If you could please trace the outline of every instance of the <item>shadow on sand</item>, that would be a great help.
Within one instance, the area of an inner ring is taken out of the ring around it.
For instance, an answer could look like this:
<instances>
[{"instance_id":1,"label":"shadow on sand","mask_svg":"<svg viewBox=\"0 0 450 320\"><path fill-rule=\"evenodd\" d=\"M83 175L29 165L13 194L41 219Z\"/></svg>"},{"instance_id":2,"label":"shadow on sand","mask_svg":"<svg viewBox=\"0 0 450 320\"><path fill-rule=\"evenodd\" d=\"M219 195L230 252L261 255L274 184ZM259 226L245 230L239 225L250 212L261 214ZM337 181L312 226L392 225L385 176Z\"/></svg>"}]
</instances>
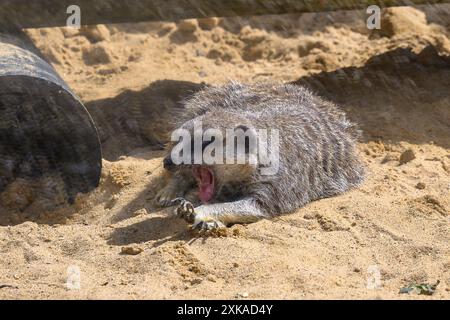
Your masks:
<instances>
[{"instance_id":1,"label":"shadow on sand","mask_svg":"<svg viewBox=\"0 0 450 320\"><path fill-rule=\"evenodd\" d=\"M450 148L450 57L440 56L435 48L430 45L417 54L413 52L408 48L401 48L372 57L363 67L349 67L330 72L324 72L300 78L295 84L307 86L320 95L342 106L347 113L348 117L359 125L363 133L363 141L385 141L394 143L404 141L417 144L433 143L445 148Z\"/></svg>"}]
</instances>

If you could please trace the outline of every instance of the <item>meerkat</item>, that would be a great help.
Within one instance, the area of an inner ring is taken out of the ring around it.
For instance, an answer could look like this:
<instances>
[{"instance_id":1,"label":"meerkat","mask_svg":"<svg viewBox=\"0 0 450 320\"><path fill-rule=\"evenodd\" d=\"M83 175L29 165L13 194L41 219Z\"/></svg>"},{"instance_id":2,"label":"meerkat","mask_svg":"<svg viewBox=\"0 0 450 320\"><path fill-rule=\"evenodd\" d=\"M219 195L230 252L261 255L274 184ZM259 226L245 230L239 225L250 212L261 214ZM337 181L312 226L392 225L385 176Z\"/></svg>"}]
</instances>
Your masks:
<instances>
[{"instance_id":1,"label":"meerkat","mask_svg":"<svg viewBox=\"0 0 450 320\"><path fill-rule=\"evenodd\" d=\"M249 149L250 138L255 138L259 143L258 129L275 130L279 133L278 145L266 143L268 152L278 152L278 169L270 174L263 174L268 165L257 161L242 163L174 163L173 152L176 144L172 142L163 161L164 168L170 176L168 183L157 195L156 200L162 206L180 205L175 212L196 228L204 231L236 224L245 224L291 212L314 200L340 194L360 184L364 177L364 168L357 154L356 146L359 132L355 126L336 105L315 95L307 89L296 85L265 83L246 85L235 81L222 86L207 87L185 100L185 109L190 118L178 127L195 135L195 122L201 122L203 135L210 128L221 131L228 130L242 130L249 133L245 135L245 147L242 149L248 160L254 151ZM213 140L203 139L201 143L202 152Z\"/></svg>"}]
</instances>

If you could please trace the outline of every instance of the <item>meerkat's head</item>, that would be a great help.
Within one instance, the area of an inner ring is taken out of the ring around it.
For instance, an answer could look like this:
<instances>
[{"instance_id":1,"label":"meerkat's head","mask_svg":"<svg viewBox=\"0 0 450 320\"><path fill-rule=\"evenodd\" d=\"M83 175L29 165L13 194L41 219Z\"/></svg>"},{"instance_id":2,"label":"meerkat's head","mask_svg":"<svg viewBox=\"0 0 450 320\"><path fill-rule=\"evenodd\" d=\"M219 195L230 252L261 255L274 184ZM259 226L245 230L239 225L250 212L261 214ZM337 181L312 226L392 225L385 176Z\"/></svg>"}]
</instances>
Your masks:
<instances>
[{"instance_id":1,"label":"meerkat's head","mask_svg":"<svg viewBox=\"0 0 450 320\"><path fill-rule=\"evenodd\" d=\"M257 135L255 130L244 116L231 112L221 110L207 113L184 124L172 134L172 143L169 154L164 159L164 167L168 170L188 170L197 183L199 199L206 204L218 197L231 197L242 189L242 185L251 178L257 168L257 159L256 155Z\"/></svg>"}]
</instances>

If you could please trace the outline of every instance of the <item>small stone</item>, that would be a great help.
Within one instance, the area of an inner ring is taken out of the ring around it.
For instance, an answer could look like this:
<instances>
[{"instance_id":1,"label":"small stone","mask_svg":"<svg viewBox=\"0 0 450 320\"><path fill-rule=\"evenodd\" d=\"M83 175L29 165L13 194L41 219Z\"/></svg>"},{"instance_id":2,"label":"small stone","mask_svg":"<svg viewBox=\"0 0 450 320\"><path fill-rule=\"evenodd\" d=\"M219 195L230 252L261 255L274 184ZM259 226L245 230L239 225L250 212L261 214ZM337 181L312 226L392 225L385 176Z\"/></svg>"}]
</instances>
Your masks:
<instances>
[{"instance_id":1,"label":"small stone","mask_svg":"<svg viewBox=\"0 0 450 320\"><path fill-rule=\"evenodd\" d=\"M243 293L238 293L236 294L236 298L248 298L249 294L246 292L241 292Z\"/></svg>"},{"instance_id":2,"label":"small stone","mask_svg":"<svg viewBox=\"0 0 450 320\"><path fill-rule=\"evenodd\" d=\"M406 164L407 163L415 159L416 157L414 151L411 149L407 149L407 150L403 152L400 156L399 161L400 165Z\"/></svg>"},{"instance_id":3,"label":"small stone","mask_svg":"<svg viewBox=\"0 0 450 320\"><path fill-rule=\"evenodd\" d=\"M183 20L178 23L177 27L180 32L189 33L193 33L197 30L198 24L197 25L197 20L193 19L189 19L187 20Z\"/></svg>"},{"instance_id":4,"label":"small stone","mask_svg":"<svg viewBox=\"0 0 450 320\"><path fill-rule=\"evenodd\" d=\"M222 57L222 52L220 50L216 49L212 49L207 53L206 57L210 59L217 59L221 57Z\"/></svg>"},{"instance_id":5,"label":"small stone","mask_svg":"<svg viewBox=\"0 0 450 320\"><path fill-rule=\"evenodd\" d=\"M425 189L426 185L424 184L426 183L420 182L418 183L417 183L415 187L420 190L421 190Z\"/></svg>"},{"instance_id":6,"label":"small stone","mask_svg":"<svg viewBox=\"0 0 450 320\"><path fill-rule=\"evenodd\" d=\"M94 25L92 26L84 26L80 29L79 33L84 36L92 43L94 43L106 40L108 41L110 38L110 33L108 28L104 25Z\"/></svg>"},{"instance_id":7,"label":"small stone","mask_svg":"<svg viewBox=\"0 0 450 320\"><path fill-rule=\"evenodd\" d=\"M83 48L83 54L82 52L84 62L88 65L102 64L106 64L111 62L111 55L105 47L98 44L85 48Z\"/></svg>"},{"instance_id":8,"label":"small stone","mask_svg":"<svg viewBox=\"0 0 450 320\"><path fill-rule=\"evenodd\" d=\"M218 25L218 18L212 17L210 18L208 18L198 19L198 24L201 29L206 30L211 30Z\"/></svg>"},{"instance_id":9,"label":"small stone","mask_svg":"<svg viewBox=\"0 0 450 320\"><path fill-rule=\"evenodd\" d=\"M137 255L144 251L143 250L143 249L138 247L132 246L121 247L121 254L128 255Z\"/></svg>"}]
</instances>

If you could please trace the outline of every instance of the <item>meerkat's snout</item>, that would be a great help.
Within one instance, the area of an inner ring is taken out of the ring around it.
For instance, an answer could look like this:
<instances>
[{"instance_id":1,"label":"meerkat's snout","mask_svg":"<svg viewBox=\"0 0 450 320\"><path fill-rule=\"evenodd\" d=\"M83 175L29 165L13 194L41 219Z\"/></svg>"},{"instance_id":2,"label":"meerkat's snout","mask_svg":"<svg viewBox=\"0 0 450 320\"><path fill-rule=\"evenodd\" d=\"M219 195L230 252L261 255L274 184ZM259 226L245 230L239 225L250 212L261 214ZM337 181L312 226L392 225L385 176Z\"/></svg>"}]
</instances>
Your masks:
<instances>
[{"instance_id":1,"label":"meerkat's snout","mask_svg":"<svg viewBox=\"0 0 450 320\"><path fill-rule=\"evenodd\" d=\"M175 164L173 162L170 154L164 158L163 161L163 165L164 169L165 169L169 171L173 170L175 168Z\"/></svg>"}]
</instances>

